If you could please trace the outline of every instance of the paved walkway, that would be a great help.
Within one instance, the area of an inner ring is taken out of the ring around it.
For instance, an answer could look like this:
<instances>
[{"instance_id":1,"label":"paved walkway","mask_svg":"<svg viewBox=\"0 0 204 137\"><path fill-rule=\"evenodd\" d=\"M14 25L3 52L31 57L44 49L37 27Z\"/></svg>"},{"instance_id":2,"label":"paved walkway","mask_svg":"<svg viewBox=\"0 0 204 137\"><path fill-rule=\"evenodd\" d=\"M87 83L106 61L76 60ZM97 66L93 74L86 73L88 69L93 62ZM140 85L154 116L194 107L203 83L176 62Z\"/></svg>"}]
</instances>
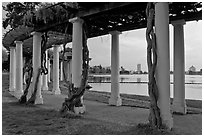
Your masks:
<instances>
[{"instance_id":1,"label":"paved walkway","mask_svg":"<svg viewBox=\"0 0 204 137\"><path fill-rule=\"evenodd\" d=\"M86 112L83 117L85 117L98 120L102 120L115 123L118 123L122 125L135 125L139 123L146 123L148 118L149 110L147 109L134 107L122 106L118 107L112 106L107 105L109 104L101 103L96 101L84 100L84 103L86 107ZM173 115L174 123L174 127L173 129L176 133L181 134L191 134L196 135L202 134L202 114L188 114L186 115ZM61 106L64 101L65 95L54 95L49 91L43 91L42 94L44 100L44 104L42 105L37 105L40 107L47 109L53 109L58 110L62 107Z\"/></svg>"}]
</instances>

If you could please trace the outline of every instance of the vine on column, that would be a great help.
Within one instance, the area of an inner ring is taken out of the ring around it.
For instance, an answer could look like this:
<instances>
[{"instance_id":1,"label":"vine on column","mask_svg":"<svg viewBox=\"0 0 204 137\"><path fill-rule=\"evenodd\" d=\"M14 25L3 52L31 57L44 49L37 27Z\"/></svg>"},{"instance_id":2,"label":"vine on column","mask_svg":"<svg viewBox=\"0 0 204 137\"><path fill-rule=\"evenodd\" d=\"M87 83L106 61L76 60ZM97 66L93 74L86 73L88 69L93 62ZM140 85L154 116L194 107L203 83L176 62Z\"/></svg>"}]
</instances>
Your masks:
<instances>
[{"instance_id":1,"label":"vine on column","mask_svg":"<svg viewBox=\"0 0 204 137\"><path fill-rule=\"evenodd\" d=\"M150 106L149 110L150 110L149 118L148 118L150 123L152 127L159 128L161 127L162 123L160 114L160 110L157 103L158 103L158 96L159 96L158 92L158 88L156 83L155 74L156 67L157 63L157 59L156 42L156 36L154 32L153 26L154 20L154 4L151 2L150 1L147 5L146 11L147 23L146 35L147 47L147 55L148 73L148 81L149 79L148 86L148 91L150 98ZM153 56L153 60L152 58Z\"/></svg>"},{"instance_id":2,"label":"vine on column","mask_svg":"<svg viewBox=\"0 0 204 137\"><path fill-rule=\"evenodd\" d=\"M61 111L60 109L61 114L66 115L68 111L74 112L74 107L78 107L82 105L81 102L81 98L83 95L86 89L88 77L89 60L89 51L87 45L87 40L86 27L84 22L83 27L83 35L82 52L82 57L83 61L82 68L82 77L80 87L74 87L73 83L69 88L70 92L70 94L67 99L66 97L64 102L62 105Z\"/></svg>"},{"instance_id":3,"label":"vine on column","mask_svg":"<svg viewBox=\"0 0 204 137\"><path fill-rule=\"evenodd\" d=\"M24 93L19 100L20 103L33 104L35 103L36 96L37 92L37 88L39 81L40 75L43 74L45 75L48 74L48 69L46 67L46 56L45 52L47 48L46 46L47 40L48 39L47 32L46 32L42 35L41 46L41 66L38 68L37 75L34 85L34 90L29 100L27 102L27 98L28 90L30 86L32 77L33 77L33 70L32 63L32 59L30 60L28 64L26 64L27 70L25 67L25 72L28 72L29 76L29 78L25 81L27 81L26 83L26 87L24 91Z\"/></svg>"}]
</instances>

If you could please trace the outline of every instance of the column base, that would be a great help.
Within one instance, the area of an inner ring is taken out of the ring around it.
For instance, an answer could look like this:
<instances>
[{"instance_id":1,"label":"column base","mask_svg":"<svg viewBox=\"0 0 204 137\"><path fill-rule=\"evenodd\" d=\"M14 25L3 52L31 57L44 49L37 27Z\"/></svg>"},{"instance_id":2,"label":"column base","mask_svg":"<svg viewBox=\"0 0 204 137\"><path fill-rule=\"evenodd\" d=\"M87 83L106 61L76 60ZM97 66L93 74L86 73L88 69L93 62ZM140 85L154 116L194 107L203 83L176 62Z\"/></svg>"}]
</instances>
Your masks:
<instances>
[{"instance_id":1,"label":"column base","mask_svg":"<svg viewBox=\"0 0 204 137\"><path fill-rule=\"evenodd\" d=\"M161 116L162 118L162 124L166 126L168 130L171 130L173 127L173 119L171 115L165 115Z\"/></svg>"},{"instance_id":2,"label":"column base","mask_svg":"<svg viewBox=\"0 0 204 137\"><path fill-rule=\"evenodd\" d=\"M109 99L109 105L120 106L122 105L122 101L120 97L116 98L112 97Z\"/></svg>"},{"instance_id":3,"label":"column base","mask_svg":"<svg viewBox=\"0 0 204 137\"><path fill-rule=\"evenodd\" d=\"M43 86L41 89L44 91L48 90L48 86Z\"/></svg>"},{"instance_id":4,"label":"column base","mask_svg":"<svg viewBox=\"0 0 204 137\"><path fill-rule=\"evenodd\" d=\"M186 103L183 104L183 102L177 102L175 101L173 102L172 109L173 112L181 113L181 114L186 114L187 113L187 106L186 106ZM183 104L183 105L182 104Z\"/></svg>"},{"instance_id":5,"label":"column base","mask_svg":"<svg viewBox=\"0 0 204 137\"><path fill-rule=\"evenodd\" d=\"M35 103L36 104L43 104L43 100L42 96L36 96Z\"/></svg>"},{"instance_id":6,"label":"column base","mask_svg":"<svg viewBox=\"0 0 204 137\"><path fill-rule=\"evenodd\" d=\"M13 91L14 93L15 89L14 87L13 87L9 87L9 91Z\"/></svg>"},{"instance_id":7,"label":"column base","mask_svg":"<svg viewBox=\"0 0 204 137\"><path fill-rule=\"evenodd\" d=\"M75 114L84 114L86 110L85 105L81 106L83 107L74 107L74 110Z\"/></svg>"},{"instance_id":8,"label":"column base","mask_svg":"<svg viewBox=\"0 0 204 137\"><path fill-rule=\"evenodd\" d=\"M61 94L61 90L59 89L53 89L52 92L53 94L57 95Z\"/></svg>"},{"instance_id":9,"label":"column base","mask_svg":"<svg viewBox=\"0 0 204 137\"><path fill-rule=\"evenodd\" d=\"M20 98L23 94L23 90L22 92L18 91L13 91L9 93L18 99L20 99Z\"/></svg>"}]
</instances>

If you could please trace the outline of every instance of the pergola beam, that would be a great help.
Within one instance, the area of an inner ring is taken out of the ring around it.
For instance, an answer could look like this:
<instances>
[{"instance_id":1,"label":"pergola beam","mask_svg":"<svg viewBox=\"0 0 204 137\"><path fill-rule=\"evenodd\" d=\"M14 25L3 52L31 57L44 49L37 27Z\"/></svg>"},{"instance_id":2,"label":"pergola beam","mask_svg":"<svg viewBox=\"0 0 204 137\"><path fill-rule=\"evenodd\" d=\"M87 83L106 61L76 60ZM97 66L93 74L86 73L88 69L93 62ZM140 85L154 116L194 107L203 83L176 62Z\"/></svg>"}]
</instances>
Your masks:
<instances>
[{"instance_id":1,"label":"pergola beam","mask_svg":"<svg viewBox=\"0 0 204 137\"><path fill-rule=\"evenodd\" d=\"M77 13L76 16L80 17L84 17L94 15L100 13L100 14L106 11L121 7L129 5L135 2L110 2L103 5L98 6L100 7L96 7L89 9L82 10Z\"/></svg>"}]
</instances>

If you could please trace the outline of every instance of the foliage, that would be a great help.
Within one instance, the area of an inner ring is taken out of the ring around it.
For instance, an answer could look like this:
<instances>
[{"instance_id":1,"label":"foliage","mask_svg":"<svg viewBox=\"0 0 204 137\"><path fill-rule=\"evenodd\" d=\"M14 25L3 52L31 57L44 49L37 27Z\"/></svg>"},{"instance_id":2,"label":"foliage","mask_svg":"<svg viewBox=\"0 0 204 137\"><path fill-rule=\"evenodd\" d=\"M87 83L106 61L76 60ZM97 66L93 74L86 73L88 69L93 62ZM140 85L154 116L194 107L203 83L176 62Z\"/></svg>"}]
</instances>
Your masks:
<instances>
[{"instance_id":1,"label":"foliage","mask_svg":"<svg viewBox=\"0 0 204 137\"><path fill-rule=\"evenodd\" d=\"M39 8L34 11L31 10L27 11L24 17L24 25L29 26L36 27L34 28L39 28L43 26L53 24L62 22L68 19L71 13L73 13L66 9L67 6L73 6L73 7L77 4L71 3L66 3L61 2L57 3L45 3L39 7Z\"/></svg>"},{"instance_id":2,"label":"foliage","mask_svg":"<svg viewBox=\"0 0 204 137\"><path fill-rule=\"evenodd\" d=\"M39 6L40 3L38 2L11 2L9 3L5 6L3 6L3 10L7 12L6 14L6 18L3 21L3 28L6 29L9 25L11 28L15 28L21 25L23 25L23 21L24 15L28 12L26 11L30 11L35 10L37 6Z\"/></svg>"}]
</instances>

